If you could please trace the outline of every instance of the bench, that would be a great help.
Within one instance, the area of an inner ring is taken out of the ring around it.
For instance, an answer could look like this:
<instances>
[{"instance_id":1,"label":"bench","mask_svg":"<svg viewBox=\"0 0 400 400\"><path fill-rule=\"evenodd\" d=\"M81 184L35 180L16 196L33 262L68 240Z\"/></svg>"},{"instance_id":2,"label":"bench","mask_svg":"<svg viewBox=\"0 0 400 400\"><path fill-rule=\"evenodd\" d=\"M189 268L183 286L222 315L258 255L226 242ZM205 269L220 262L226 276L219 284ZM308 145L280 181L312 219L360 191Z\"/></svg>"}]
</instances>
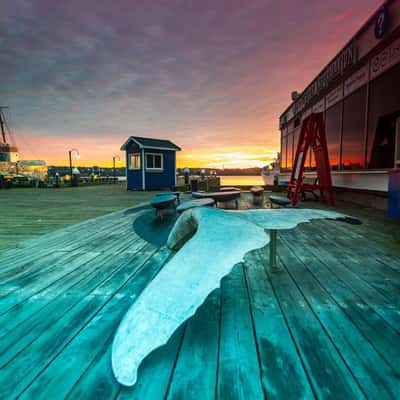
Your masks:
<instances>
[{"instance_id":1,"label":"bench","mask_svg":"<svg viewBox=\"0 0 400 400\"><path fill-rule=\"evenodd\" d=\"M158 196L171 195L175 195L177 199L177 203L180 204L180 196L181 192L177 192L179 191L175 192L163 192L155 195Z\"/></svg>"},{"instance_id":2,"label":"bench","mask_svg":"<svg viewBox=\"0 0 400 400\"><path fill-rule=\"evenodd\" d=\"M164 194L157 195L153 197L150 201L150 205L155 209L156 214L156 218L164 219L163 218L164 214L169 210L173 210L175 214L176 210L175 208L176 204L177 198L178 197L173 194L168 193L164 193Z\"/></svg>"},{"instance_id":3,"label":"bench","mask_svg":"<svg viewBox=\"0 0 400 400\"><path fill-rule=\"evenodd\" d=\"M212 198L217 204L222 202L225 206L226 203L234 201L236 209L238 209L238 200L237 200L240 196L240 191L227 191L225 192L206 192L202 193L198 192L192 192L192 197L197 199L202 198Z\"/></svg>"},{"instance_id":4,"label":"bench","mask_svg":"<svg viewBox=\"0 0 400 400\"><path fill-rule=\"evenodd\" d=\"M239 191L240 193L240 188L234 187L220 187L219 191L222 192Z\"/></svg>"},{"instance_id":5,"label":"bench","mask_svg":"<svg viewBox=\"0 0 400 400\"><path fill-rule=\"evenodd\" d=\"M291 205L291 200L286 197L281 196L277 196L271 195L273 196L269 196L269 201L270 199L271 204L280 206L281 207L286 207L290 205Z\"/></svg>"}]
</instances>

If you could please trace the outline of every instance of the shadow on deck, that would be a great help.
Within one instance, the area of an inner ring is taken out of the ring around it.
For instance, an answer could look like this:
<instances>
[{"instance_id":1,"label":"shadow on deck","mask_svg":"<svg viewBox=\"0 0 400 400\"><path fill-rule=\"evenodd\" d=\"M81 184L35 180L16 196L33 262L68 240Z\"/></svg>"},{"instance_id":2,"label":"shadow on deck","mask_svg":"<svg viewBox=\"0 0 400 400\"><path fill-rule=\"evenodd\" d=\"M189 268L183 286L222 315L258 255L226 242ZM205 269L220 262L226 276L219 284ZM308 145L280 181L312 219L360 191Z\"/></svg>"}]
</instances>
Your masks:
<instances>
[{"instance_id":1,"label":"shadow on deck","mask_svg":"<svg viewBox=\"0 0 400 400\"><path fill-rule=\"evenodd\" d=\"M353 226L331 221L316 221L279 233L278 270L272 273L267 266L268 249L251 252L244 263L236 266L231 274L224 279L220 290L213 292L192 318L179 328L167 344L147 357L140 369L138 383L132 388L123 388L116 383L111 370L110 349L115 330L129 306L157 273L172 254L160 245L164 241L150 243L136 233L148 208L137 208L96 218L25 242L16 249L0 253L0 398L32 398L177 399L243 399L356 398L399 398L400 340L400 265L398 247L385 229L386 221L361 212L357 215L365 224Z\"/></svg>"}]
</instances>

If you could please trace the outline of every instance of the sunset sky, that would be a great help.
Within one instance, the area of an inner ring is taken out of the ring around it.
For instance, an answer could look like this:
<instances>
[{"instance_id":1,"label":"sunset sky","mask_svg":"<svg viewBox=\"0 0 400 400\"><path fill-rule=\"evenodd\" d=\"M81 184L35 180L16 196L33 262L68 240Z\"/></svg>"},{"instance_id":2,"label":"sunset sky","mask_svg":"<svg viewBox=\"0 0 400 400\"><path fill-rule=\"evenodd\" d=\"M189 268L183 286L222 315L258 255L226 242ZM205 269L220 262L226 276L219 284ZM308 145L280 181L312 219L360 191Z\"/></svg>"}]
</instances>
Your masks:
<instances>
[{"instance_id":1,"label":"sunset sky","mask_svg":"<svg viewBox=\"0 0 400 400\"><path fill-rule=\"evenodd\" d=\"M118 149L128 136L133 135L171 139L184 150L178 154L178 166L241 167L261 166L271 160L279 149L278 116L290 103L290 91L303 89L356 31L382 2L377 0L235 0L231 1L207 0L190 1L114 0L2 0L0 20L0 104L9 106L5 114L23 159L44 159L48 164L67 165L67 149L78 148L81 154L80 165L108 165L115 154L122 154Z\"/></svg>"}]
</instances>

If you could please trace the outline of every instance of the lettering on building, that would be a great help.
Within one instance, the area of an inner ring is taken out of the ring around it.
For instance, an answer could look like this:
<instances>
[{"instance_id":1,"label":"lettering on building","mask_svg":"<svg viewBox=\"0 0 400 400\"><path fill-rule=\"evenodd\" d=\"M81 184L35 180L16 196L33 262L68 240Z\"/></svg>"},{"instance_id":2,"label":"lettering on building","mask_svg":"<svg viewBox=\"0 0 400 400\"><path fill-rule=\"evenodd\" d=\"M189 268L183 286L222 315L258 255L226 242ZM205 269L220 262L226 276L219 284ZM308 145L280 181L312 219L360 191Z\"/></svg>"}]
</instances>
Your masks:
<instances>
[{"instance_id":1,"label":"lettering on building","mask_svg":"<svg viewBox=\"0 0 400 400\"><path fill-rule=\"evenodd\" d=\"M399 62L400 62L400 39L398 39L386 48L380 53L376 56L372 58L371 63L371 80L378 76L385 71Z\"/></svg>"},{"instance_id":2,"label":"lettering on building","mask_svg":"<svg viewBox=\"0 0 400 400\"><path fill-rule=\"evenodd\" d=\"M294 105L294 112L295 114L307 107L309 103L325 89L338 77L344 74L344 73L349 67L355 63L355 49L354 40L345 48L339 54L318 76L306 89L302 94L299 99Z\"/></svg>"}]
</instances>

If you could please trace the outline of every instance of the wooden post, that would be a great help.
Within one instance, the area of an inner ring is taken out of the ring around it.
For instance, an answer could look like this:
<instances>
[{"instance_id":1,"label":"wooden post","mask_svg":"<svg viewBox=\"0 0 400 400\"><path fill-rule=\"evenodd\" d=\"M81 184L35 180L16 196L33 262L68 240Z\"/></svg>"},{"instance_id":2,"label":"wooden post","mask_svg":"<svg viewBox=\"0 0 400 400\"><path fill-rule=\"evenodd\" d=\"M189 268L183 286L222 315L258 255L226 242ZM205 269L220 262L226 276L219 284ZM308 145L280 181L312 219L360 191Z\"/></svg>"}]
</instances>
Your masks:
<instances>
[{"instance_id":1,"label":"wooden post","mask_svg":"<svg viewBox=\"0 0 400 400\"><path fill-rule=\"evenodd\" d=\"M275 229L270 229L270 244L269 248L270 252L269 263L271 268L276 268L277 266L276 258L277 252L277 230Z\"/></svg>"},{"instance_id":2,"label":"wooden post","mask_svg":"<svg viewBox=\"0 0 400 400\"><path fill-rule=\"evenodd\" d=\"M114 155L113 160L113 183L115 184L116 175L115 164L115 158L116 158Z\"/></svg>"},{"instance_id":3,"label":"wooden post","mask_svg":"<svg viewBox=\"0 0 400 400\"><path fill-rule=\"evenodd\" d=\"M67 153L69 153L69 158L70 174L70 186L72 186L72 157L71 153L72 155L72 150L71 150Z\"/></svg>"}]
</instances>

